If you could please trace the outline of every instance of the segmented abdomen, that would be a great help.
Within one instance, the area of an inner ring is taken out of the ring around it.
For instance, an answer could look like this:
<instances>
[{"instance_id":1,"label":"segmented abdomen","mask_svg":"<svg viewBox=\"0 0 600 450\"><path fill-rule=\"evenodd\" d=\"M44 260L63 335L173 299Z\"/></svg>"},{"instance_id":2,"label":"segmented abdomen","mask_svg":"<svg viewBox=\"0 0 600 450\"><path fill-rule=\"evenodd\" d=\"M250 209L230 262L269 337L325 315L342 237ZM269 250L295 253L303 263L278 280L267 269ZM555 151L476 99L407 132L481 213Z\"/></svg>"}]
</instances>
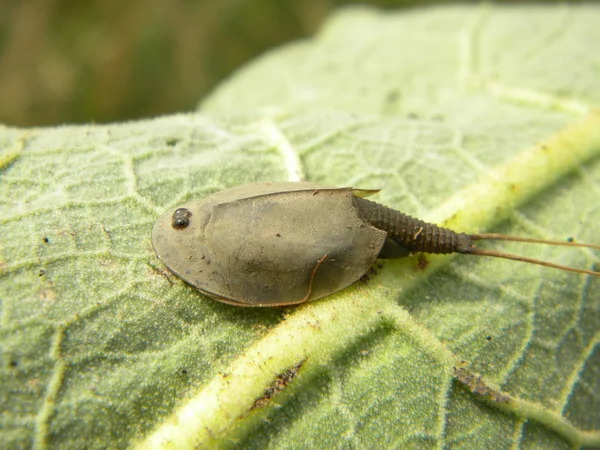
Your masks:
<instances>
[{"instance_id":1,"label":"segmented abdomen","mask_svg":"<svg viewBox=\"0 0 600 450\"><path fill-rule=\"evenodd\" d=\"M466 245L466 235L462 233L458 234L449 229L428 223L374 202L361 198L355 197L355 202L364 218L373 226L387 232L389 237L410 251L443 254L458 252Z\"/></svg>"}]
</instances>

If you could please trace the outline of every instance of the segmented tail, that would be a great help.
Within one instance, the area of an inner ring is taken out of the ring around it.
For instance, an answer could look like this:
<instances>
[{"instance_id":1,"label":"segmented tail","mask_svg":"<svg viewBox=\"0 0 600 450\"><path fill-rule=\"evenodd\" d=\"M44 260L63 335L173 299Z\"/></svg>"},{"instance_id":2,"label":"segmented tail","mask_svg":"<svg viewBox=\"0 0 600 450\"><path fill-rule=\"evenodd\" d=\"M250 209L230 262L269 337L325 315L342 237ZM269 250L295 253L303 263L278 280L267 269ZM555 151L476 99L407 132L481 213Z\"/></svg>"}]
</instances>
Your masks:
<instances>
[{"instance_id":1,"label":"segmented tail","mask_svg":"<svg viewBox=\"0 0 600 450\"><path fill-rule=\"evenodd\" d=\"M456 233L451 230L415 218L372 201L361 198L354 198L356 204L365 220L375 227L388 233L388 237L410 251L443 254L447 254L455 252L467 252L472 243L468 236L463 233Z\"/></svg>"}]
</instances>

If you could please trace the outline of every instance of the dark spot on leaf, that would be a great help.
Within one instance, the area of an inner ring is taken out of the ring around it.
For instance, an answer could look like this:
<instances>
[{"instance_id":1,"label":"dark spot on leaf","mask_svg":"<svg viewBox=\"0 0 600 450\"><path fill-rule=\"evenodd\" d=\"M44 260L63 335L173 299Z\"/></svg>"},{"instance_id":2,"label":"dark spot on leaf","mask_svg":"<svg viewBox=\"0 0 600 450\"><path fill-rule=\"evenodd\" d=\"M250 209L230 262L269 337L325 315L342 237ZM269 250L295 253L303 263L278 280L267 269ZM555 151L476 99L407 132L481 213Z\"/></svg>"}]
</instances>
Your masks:
<instances>
[{"instance_id":1,"label":"dark spot on leaf","mask_svg":"<svg viewBox=\"0 0 600 450\"><path fill-rule=\"evenodd\" d=\"M510 402L510 397L488 386L482 376L473 372L469 369L465 367L459 367L461 368L453 367L455 379L467 388L472 393L487 400L497 403L506 404Z\"/></svg>"},{"instance_id":2,"label":"dark spot on leaf","mask_svg":"<svg viewBox=\"0 0 600 450\"><path fill-rule=\"evenodd\" d=\"M295 366L278 375L271 385L260 398L257 399L251 409L259 408L267 405L270 399L274 397L283 391L297 375L298 372L305 361L305 359Z\"/></svg>"},{"instance_id":3,"label":"dark spot on leaf","mask_svg":"<svg viewBox=\"0 0 600 450\"><path fill-rule=\"evenodd\" d=\"M386 100L387 104L396 103L400 97L400 93L398 90L394 89L387 93Z\"/></svg>"},{"instance_id":4,"label":"dark spot on leaf","mask_svg":"<svg viewBox=\"0 0 600 450\"><path fill-rule=\"evenodd\" d=\"M416 270L422 271L426 269L428 267L429 263L428 259L426 257L423 253L420 253L417 258L417 263Z\"/></svg>"},{"instance_id":5,"label":"dark spot on leaf","mask_svg":"<svg viewBox=\"0 0 600 450\"><path fill-rule=\"evenodd\" d=\"M153 265L152 263L148 262L148 266L152 269L153 272L167 279L168 283L172 285L174 284L172 278L171 280L171 275L168 271L161 267L160 268Z\"/></svg>"}]
</instances>

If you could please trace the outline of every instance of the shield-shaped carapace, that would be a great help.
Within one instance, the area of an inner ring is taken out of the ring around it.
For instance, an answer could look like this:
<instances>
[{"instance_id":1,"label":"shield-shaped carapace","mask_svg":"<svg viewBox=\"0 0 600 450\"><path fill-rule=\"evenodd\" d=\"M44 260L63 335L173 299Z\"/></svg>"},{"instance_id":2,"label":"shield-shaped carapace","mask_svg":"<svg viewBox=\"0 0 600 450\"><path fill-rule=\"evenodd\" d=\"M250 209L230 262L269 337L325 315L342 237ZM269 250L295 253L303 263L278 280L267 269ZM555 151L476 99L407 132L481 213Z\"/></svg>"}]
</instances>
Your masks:
<instances>
[{"instance_id":1,"label":"shield-shaped carapace","mask_svg":"<svg viewBox=\"0 0 600 450\"><path fill-rule=\"evenodd\" d=\"M395 258L407 256L412 252L473 254L506 258L599 276L600 272L573 268L504 253L479 248L472 242L483 239L496 239L599 248L595 245L540 240L492 234L468 235L427 223L363 198L378 191L329 187L314 183L276 182L247 184L224 190L198 201L190 202L167 211L157 219L152 232L152 242L157 255L172 272L207 295L221 301L240 306L276 306L296 304L318 299L336 292L357 281L368 271L378 257Z\"/></svg>"}]
</instances>

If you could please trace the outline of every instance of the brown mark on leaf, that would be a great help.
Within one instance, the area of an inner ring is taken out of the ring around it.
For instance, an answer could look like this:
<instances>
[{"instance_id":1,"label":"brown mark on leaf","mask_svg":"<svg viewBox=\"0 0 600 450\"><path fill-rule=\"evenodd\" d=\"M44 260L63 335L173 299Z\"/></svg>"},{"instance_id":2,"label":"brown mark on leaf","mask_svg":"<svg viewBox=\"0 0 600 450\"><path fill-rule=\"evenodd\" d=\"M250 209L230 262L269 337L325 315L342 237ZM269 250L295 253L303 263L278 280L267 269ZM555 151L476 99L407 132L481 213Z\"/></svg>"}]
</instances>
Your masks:
<instances>
[{"instance_id":1,"label":"brown mark on leaf","mask_svg":"<svg viewBox=\"0 0 600 450\"><path fill-rule=\"evenodd\" d=\"M100 259L99 261L98 259L98 264L101 268L105 269L114 268L114 264L111 260L105 259Z\"/></svg>"},{"instance_id":2,"label":"brown mark on leaf","mask_svg":"<svg viewBox=\"0 0 600 450\"><path fill-rule=\"evenodd\" d=\"M60 236L71 237L75 237L77 234L74 230L70 229L64 229L57 232L56 235Z\"/></svg>"},{"instance_id":3,"label":"brown mark on leaf","mask_svg":"<svg viewBox=\"0 0 600 450\"><path fill-rule=\"evenodd\" d=\"M360 283L366 284L370 281L371 277L371 274L368 272L364 274L359 280Z\"/></svg>"},{"instance_id":4,"label":"brown mark on leaf","mask_svg":"<svg viewBox=\"0 0 600 450\"><path fill-rule=\"evenodd\" d=\"M453 370L455 379L467 388L471 392L476 395L485 398L485 399L496 403L507 404L510 402L510 397L488 386L481 375L476 373L465 367L454 367Z\"/></svg>"},{"instance_id":5,"label":"brown mark on leaf","mask_svg":"<svg viewBox=\"0 0 600 450\"><path fill-rule=\"evenodd\" d=\"M428 259L426 258L425 254L421 253L420 253L417 258L417 264L415 268L415 271L422 271L426 269L428 267L429 263Z\"/></svg>"},{"instance_id":6,"label":"brown mark on leaf","mask_svg":"<svg viewBox=\"0 0 600 450\"><path fill-rule=\"evenodd\" d=\"M43 390L43 386L39 379L37 378L32 378L28 380L26 384L26 388L27 392L30 392L34 394L39 395Z\"/></svg>"},{"instance_id":7,"label":"brown mark on leaf","mask_svg":"<svg viewBox=\"0 0 600 450\"><path fill-rule=\"evenodd\" d=\"M104 224L101 225L102 231L107 238L109 242L111 245L111 247L113 243L113 239L112 232L106 228Z\"/></svg>"},{"instance_id":8,"label":"brown mark on leaf","mask_svg":"<svg viewBox=\"0 0 600 450\"><path fill-rule=\"evenodd\" d=\"M39 290L38 296L42 302L47 305L48 304L53 304L56 300L56 294L53 288L53 282L46 278L44 282L42 282L40 292Z\"/></svg>"},{"instance_id":9,"label":"brown mark on leaf","mask_svg":"<svg viewBox=\"0 0 600 450\"><path fill-rule=\"evenodd\" d=\"M371 280L371 277L373 277L379 274L380 270L384 267L384 263L378 260L369 268L369 269L359 280L361 283L366 284Z\"/></svg>"},{"instance_id":10,"label":"brown mark on leaf","mask_svg":"<svg viewBox=\"0 0 600 450\"><path fill-rule=\"evenodd\" d=\"M157 267L152 264L153 263L147 262L148 266L150 267L151 271L154 275L158 275L163 277L168 281L170 285L174 285L174 283L171 276L171 273L162 267Z\"/></svg>"},{"instance_id":11,"label":"brown mark on leaf","mask_svg":"<svg viewBox=\"0 0 600 450\"><path fill-rule=\"evenodd\" d=\"M301 360L301 362L277 376L269 388L267 388L264 394L256 400L250 410L263 407L269 404L270 399L282 392L296 376L301 367L307 359Z\"/></svg>"}]
</instances>

